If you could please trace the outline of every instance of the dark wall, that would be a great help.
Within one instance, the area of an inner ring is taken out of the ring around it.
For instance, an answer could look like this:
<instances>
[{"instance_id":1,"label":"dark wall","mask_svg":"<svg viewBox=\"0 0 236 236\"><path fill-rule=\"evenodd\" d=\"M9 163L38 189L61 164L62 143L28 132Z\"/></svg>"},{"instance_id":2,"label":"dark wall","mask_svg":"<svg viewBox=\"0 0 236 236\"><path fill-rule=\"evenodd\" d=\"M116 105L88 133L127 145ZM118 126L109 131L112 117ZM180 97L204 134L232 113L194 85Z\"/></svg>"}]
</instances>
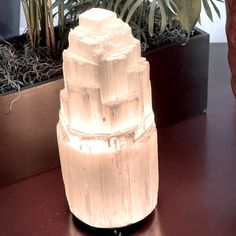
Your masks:
<instances>
[{"instance_id":1,"label":"dark wall","mask_svg":"<svg viewBox=\"0 0 236 236\"><path fill-rule=\"evenodd\" d=\"M15 36L19 34L19 30L20 12L20 0L0 0L0 36L5 37L3 38Z\"/></svg>"}]
</instances>

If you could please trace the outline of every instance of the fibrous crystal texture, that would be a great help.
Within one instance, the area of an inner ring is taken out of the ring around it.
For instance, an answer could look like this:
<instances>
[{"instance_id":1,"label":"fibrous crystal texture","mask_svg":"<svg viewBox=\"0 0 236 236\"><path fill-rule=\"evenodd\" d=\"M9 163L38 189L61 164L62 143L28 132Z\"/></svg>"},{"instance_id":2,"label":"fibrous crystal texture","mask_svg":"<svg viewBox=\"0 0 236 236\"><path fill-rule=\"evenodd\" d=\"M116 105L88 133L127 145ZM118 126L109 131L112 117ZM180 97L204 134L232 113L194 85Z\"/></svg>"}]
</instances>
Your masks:
<instances>
[{"instance_id":1,"label":"fibrous crystal texture","mask_svg":"<svg viewBox=\"0 0 236 236\"><path fill-rule=\"evenodd\" d=\"M60 112L60 118L57 128L57 132L61 164L66 193L71 212L82 221L92 226L102 228L113 228L125 226L141 220L153 211L157 203L158 181L157 135L152 108L151 95L151 89L149 77L149 63L141 57L140 42L132 36L130 27L116 17L115 13L101 9L92 9L80 15L80 25L69 32L69 48L63 52L63 67L65 87L60 94L61 107Z\"/></svg>"}]
</instances>

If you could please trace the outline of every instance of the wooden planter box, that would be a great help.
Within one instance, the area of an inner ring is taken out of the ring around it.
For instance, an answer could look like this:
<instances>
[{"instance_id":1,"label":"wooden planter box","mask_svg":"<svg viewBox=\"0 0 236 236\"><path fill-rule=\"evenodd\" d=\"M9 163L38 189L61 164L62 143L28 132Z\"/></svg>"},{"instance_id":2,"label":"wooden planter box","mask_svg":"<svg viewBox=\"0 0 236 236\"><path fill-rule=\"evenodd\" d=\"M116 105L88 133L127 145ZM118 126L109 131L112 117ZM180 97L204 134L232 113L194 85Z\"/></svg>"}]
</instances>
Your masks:
<instances>
[{"instance_id":1,"label":"wooden planter box","mask_svg":"<svg viewBox=\"0 0 236 236\"><path fill-rule=\"evenodd\" d=\"M164 126L180 120L203 114L206 112L207 104L208 76L209 52L209 34L197 29L195 37L192 37L186 45L176 44L169 45L146 52L144 55L150 63L150 76L152 88L153 107L155 115L156 123L158 127Z\"/></svg>"},{"instance_id":2,"label":"wooden planter box","mask_svg":"<svg viewBox=\"0 0 236 236\"><path fill-rule=\"evenodd\" d=\"M59 158L56 134L56 125L58 121L59 103L59 92L64 86L63 79L52 81L33 87L22 90L20 98L14 103L11 111L9 113L10 102L16 98L18 94L14 93L7 95L0 96L0 122L1 126L0 133L1 146L0 151L0 186L2 186L26 177L37 174L48 169L59 165Z\"/></svg>"}]
</instances>

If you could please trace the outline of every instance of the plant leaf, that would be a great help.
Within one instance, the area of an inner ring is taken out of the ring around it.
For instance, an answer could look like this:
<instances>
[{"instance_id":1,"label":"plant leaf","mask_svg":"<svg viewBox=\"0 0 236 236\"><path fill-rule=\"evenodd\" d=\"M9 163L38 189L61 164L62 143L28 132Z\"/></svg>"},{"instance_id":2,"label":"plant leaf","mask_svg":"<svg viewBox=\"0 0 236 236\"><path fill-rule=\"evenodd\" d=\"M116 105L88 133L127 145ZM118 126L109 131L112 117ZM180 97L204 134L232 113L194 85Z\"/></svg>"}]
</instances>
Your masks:
<instances>
[{"instance_id":1,"label":"plant leaf","mask_svg":"<svg viewBox=\"0 0 236 236\"><path fill-rule=\"evenodd\" d=\"M199 16L198 22L201 26L201 16Z\"/></svg>"},{"instance_id":2,"label":"plant leaf","mask_svg":"<svg viewBox=\"0 0 236 236\"><path fill-rule=\"evenodd\" d=\"M213 22L213 18L211 9L209 5L208 0L201 0L203 1L203 5L206 13L210 20Z\"/></svg>"},{"instance_id":3,"label":"plant leaf","mask_svg":"<svg viewBox=\"0 0 236 236\"><path fill-rule=\"evenodd\" d=\"M173 0L164 0L166 5L171 12L176 15L177 14L178 10L177 6Z\"/></svg>"},{"instance_id":4,"label":"plant leaf","mask_svg":"<svg viewBox=\"0 0 236 236\"><path fill-rule=\"evenodd\" d=\"M126 22L129 22L134 13L141 4L142 4L143 0L137 0L134 5L133 5L129 11L129 12L126 18Z\"/></svg>"},{"instance_id":5,"label":"plant leaf","mask_svg":"<svg viewBox=\"0 0 236 236\"><path fill-rule=\"evenodd\" d=\"M174 17L176 18L180 21L182 25L186 30L188 33L189 35L196 24L199 18L201 10L201 0L175 0L175 3L178 9L178 14Z\"/></svg>"},{"instance_id":6,"label":"plant leaf","mask_svg":"<svg viewBox=\"0 0 236 236\"><path fill-rule=\"evenodd\" d=\"M150 10L148 18L148 28L149 34L152 38L153 34L154 24L154 20L156 5L156 1L154 1L156 0L152 1Z\"/></svg>"},{"instance_id":7,"label":"plant leaf","mask_svg":"<svg viewBox=\"0 0 236 236\"><path fill-rule=\"evenodd\" d=\"M122 0L116 0L114 7L114 12L117 13L117 10L119 5L121 1Z\"/></svg>"},{"instance_id":8,"label":"plant leaf","mask_svg":"<svg viewBox=\"0 0 236 236\"><path fill-rule=\"evenodd\" d=\"M215 3L214 4L213 0L210 0L213 7L219 18L221 18L221 15L219 10Z\"/></svg>"},{"instance_id":9,"label":"plant leaf","mask_svg":"<svg viewBox=\"0 0 236 236\"><path fill-rule=\"evenodd\" d=\"M160 34L163 33L166 27L167 23L167 17L166 10L162 2L162 0L157 0L158 4L160 8L161 16L161 23Z\"/></svg>"},{"instance_id":10,"label":"plant leaf","mask_svg":"<svg viewBox=\"0 0 236 236\"><path fill-rule=\"evenodd\" d=\"M120 17L122 20L124 16L129 7L136 1L134 0L127 0L123 7L121 11Z\"/></svg>"}]
</instances>

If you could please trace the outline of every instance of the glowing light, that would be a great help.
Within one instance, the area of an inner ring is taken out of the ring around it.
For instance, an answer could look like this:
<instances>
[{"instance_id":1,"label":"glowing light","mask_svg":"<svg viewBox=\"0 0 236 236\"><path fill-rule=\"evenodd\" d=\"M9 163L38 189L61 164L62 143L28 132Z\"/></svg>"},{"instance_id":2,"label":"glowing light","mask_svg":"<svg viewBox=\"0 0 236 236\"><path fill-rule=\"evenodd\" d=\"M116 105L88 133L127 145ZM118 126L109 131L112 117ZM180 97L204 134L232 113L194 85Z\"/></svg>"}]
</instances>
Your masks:
<instances>
[{"instance_id":1,"label":"glowing light","mask_svg":"<svg viewBox=\"0 0 236 236\"><path fill-rule=\"evenodd\" d=\"M151 89L149 77L149 63L141 57L140 42L133 37L129 26L116 17L115 13L101 9L92 9L80 15L80 26L70 31L69 38L69 48L63 52L63 66L65 89L61 91L60 96L61 105L59 122L57 128L57 132L61 164L66 193L71 212L82 221L92 226L104 228L112 228L125 226L139 221L151 213L157 203L158 182L157 137L151 99Z\"/></svg>"}]
</instances>

